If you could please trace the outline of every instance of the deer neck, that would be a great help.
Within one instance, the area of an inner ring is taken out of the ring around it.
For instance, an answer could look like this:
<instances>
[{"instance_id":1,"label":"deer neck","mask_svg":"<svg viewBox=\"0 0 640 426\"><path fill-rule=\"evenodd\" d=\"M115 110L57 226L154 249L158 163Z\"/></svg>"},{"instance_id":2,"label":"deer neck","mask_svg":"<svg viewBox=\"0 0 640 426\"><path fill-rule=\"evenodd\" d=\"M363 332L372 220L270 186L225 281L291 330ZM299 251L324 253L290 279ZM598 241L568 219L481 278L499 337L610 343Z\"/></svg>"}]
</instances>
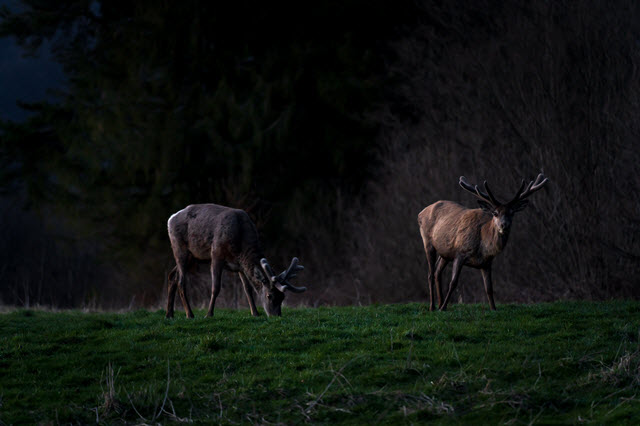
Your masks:
<instances>
[{"instance_id":1,"label":"deer neck","mask_svg":"<svg viewBox=\"0 0 640 426\"><path fill-rule=\"evenodd\" d=\"M263 254L256 251L251 251L242 254L239 259L240 268L252 284L256 290L260 290L263 286L262 280L263 276L263 273L261 268L260 261L264 256Z\"/></svg>"},{"instance_id":2,"label":"deer neck","mask_svg":"<svg viewBox=\"0 0 640 426\"><path fill-rule=\"evenodd\" d=\"M492 258L501 252L507 244L510 228L505 229L503 233L499 232L497 227L492 220L491 220L481 227L481 234L485 255Z\"/></svg>"}]
</instances>

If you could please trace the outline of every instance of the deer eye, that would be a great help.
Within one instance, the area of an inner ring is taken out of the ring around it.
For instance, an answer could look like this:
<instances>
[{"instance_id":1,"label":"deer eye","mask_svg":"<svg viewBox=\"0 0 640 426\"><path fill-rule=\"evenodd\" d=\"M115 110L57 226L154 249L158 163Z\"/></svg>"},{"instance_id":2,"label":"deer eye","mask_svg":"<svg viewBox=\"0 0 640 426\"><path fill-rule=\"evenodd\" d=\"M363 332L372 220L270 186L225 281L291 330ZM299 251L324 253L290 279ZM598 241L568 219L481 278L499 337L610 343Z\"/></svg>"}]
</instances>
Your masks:
<instances>
[{"instance_id":1,"label":"deer eye","mask_svg":"<svg viewBox=\"0 0 640 426\"><path fill-rule=\"evenodd\" d=\"M494 217L498 217L498 215L499 215L497 211L493 211L492 214Z\"/></svg>"}]
</instances>

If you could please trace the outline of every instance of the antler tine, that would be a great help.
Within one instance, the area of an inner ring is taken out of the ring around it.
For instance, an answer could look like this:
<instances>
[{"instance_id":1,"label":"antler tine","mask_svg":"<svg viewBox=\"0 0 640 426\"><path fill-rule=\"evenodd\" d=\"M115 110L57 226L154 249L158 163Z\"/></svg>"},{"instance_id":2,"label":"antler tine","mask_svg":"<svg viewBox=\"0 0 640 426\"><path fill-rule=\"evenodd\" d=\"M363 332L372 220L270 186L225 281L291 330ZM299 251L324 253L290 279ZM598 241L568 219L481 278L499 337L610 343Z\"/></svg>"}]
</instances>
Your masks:
<instances>
[{"instance_id":1,"label":"antler tine","mask_svg":"<svg viewBox=\"0 0 640 426\"><path fill-rule=\"evenodd\" d=\"M267 277L271 282L275 282L277 278L275 273L273 271L268 262L266 258L262 258L260 261L261 266Z\"/></svg>"},{"instance_id":2,"label":"antler tine","mask_svg":"<svg viewBox=\"0 0 640 426\"><path fill-rule=\"evenodd\" d=\"M518 193L512 202L524 199L540 189L545 185L548 180L543 173L540 173L535 180L529 183L524 191Z\"/></svg>"},{"instance_id":3,"label":"antler tine","mask_svg":"<svg viewBox=\"0 0 640 426\"><path fill-rule=\"evenodd\" d=\"M282 287L281 291L290 291L294 293L301 293L306 291L308 289L305 287L298 287L294 286L289 283L287 283Z\"/></svg>"},{"instance_id":4,"label":"antler tine","mask_svg":"<svg viewBox=\"0 0 640 426\"><path fill-rule=\"evenodd\" d=\"M513 198L508 204L512 203L518 200L520 196L525 188L525 181L526 180L522 179L521 184L516 194Z\"/></svg>"},{"instance_id":5,"label":"antler tine","mask_svg":"<svg viewBox=\"0 0 640 426\"><path fill-rule=\"evenodd\" d=\"M296 272L303 270L305 268L301 265L297 265L299 261L297 257L294 257L291 262L290 266L288 267L286 271L285 271L279 275L279 279L284 282L286 282L289 278L293 278L297 276Z\"/></svg>"},{"instance_id":6,"label":"antler tine","mask_svg":"<svg viewBox=\"0 0 640 426\"><path fill-rule=\"evenodd\" d=\"M475 194L476 190L474 185L469 184L464 176L460 176L459 183L462 188L466 190Z\"/></svg>"},{"instance_id":7,"label":"antler tine","mask_svg":"<svg viewBox=\"0 0 640 426\"><path fill-rule=\"evenodd\" d=\"M532 190L536 190L547 182L549 180L542 174L544 173L540 173L537 177L533 187L532 186Z\"/></svg>"},{"instance_id":8,"label":"antler tine","mask_svg":"<svg viewBox=\"0 0 640 426\"><path fill-rule=\"evenodd\" d=\"M460 176L459 183L462 188L470 192L477 197L491 204L495 207L501 204L493 196L488 189L487 183L485 180L484 184L485 190L488 192L484 192L476 185L472 185L467 182L465 176Z\"/></svg>"},{"instance_id":9,"label":"antler tine","mask_svg":"<svg viewBox=\"0 0 640 426\"><path fill-rule=\"evenodd\" d=\"M486 180L485 180L483 184L485 189L486 193L494 206L497 206L501 204L494 196L490 190L488 184Z\"/></svg>"},{"instance_id":10,"label":"antler tine","mask_svg":"<svg viewBox=\"0 0 640 426\"><path fill-rule=\"evenodd\" d=\"M266 259L261 260L261 264L269 276L270 273L270 279L276 288L282 292L289 291L296 293L301 293L306 291L306 287L297 287L290 284L288 280L297 276L296 273L304 269L303 265L298 265L299 261L297 257L294 257L291 262L290 266L284 271L276 276L272 271ZM266 268L268 268L268 273Z\"/></svg>"}]
</instances>

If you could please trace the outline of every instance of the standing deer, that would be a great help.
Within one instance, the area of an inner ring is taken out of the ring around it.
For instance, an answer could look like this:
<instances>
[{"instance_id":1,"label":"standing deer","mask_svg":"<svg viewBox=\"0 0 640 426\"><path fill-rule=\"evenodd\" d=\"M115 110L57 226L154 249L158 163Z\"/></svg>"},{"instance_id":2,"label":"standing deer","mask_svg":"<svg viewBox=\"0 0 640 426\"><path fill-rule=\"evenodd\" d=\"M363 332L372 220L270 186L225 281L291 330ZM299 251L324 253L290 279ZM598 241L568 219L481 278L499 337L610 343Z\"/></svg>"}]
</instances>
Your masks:
<instances>
[{"instance_id":1,"label":"standing deer","mask_svg":"<svg viewBox=\"0 0 640 426\"><path fill-rule=\"evenodd\" d=\"M514 198L507 203L500 203L492 194L486 181L484 181L484 192L478 186L469 184L463 175L458 182L462 188L479 198L480 209L469 209L451 201L438 201L430 205L419 213L418 221L429 267L428 282L431 312L435 309L433 291L434 283L437 291L439 309L444 311L458 280L462 266L467 265L481 270L485 291L492 311L496 309L493 297L491 270L493 258L503 250L507 242L514 213L522 210L528 203L526 198L543 187L548 180L541 172L534 181L525 186L524 179ZM453 270L449 289L443 302L441 296L441 275L445 267L453 260Z\"/></svg>"},{"instance_id":2,"label":"standing deer","mask_svg":"<svg viewBox=\"0 0 640 426\"><path fill-rule=\"evenodd\" d=\"M268 315L281 316L281 307L286 291L297 293L305 292L306 288L292 286L287 280L295 277L297 272L305 268L298 264L298 259L294 257L288 269L280 274L274 274L262 251L256 228L245 211L214 204L195 204L187 207L172 215L168 221L168 233L176 262L176 266L169 274L168 296L166 318L173 318L175 293L177 285L187 317L194 318L186 293L187 270L195 263L205 261L210 262L212 285L212 293L206 317L213 316L215 302L221 288L223 269L238 273L242 283L253 316L259 316L253 297L252 286L262 296L263 306Z\"/></svg>"}]
</instances>

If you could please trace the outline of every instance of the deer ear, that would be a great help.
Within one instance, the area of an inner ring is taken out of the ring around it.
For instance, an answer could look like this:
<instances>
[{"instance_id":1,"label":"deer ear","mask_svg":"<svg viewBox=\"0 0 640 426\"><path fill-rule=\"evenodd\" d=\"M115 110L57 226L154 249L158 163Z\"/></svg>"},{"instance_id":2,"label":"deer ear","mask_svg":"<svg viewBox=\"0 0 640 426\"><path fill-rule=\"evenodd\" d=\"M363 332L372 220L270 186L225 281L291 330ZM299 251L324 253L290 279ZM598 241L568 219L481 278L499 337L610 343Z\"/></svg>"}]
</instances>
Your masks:
<instances>
[{"instance_id":1,"label":"deer ear","mask_svg":"<svg viewBox=\"0 0 640 426\"><path fill-rule=\"evenodd\" d=\"M526 206L528 204L529 200L519 200L511 206L511 208L514 213L523 210Z\"/></svg>"},{"instance_id":2,"label":"deer ear","mask_svg":"<svg viewBox=\"0 0 640 426\"><path fill-rule=\"evenodd\" d=\"M490 213L492 214L495 209L494 208L491 204L482 200L477 200L482 210L488 213Z\"/></svg>"}]
</instances>

